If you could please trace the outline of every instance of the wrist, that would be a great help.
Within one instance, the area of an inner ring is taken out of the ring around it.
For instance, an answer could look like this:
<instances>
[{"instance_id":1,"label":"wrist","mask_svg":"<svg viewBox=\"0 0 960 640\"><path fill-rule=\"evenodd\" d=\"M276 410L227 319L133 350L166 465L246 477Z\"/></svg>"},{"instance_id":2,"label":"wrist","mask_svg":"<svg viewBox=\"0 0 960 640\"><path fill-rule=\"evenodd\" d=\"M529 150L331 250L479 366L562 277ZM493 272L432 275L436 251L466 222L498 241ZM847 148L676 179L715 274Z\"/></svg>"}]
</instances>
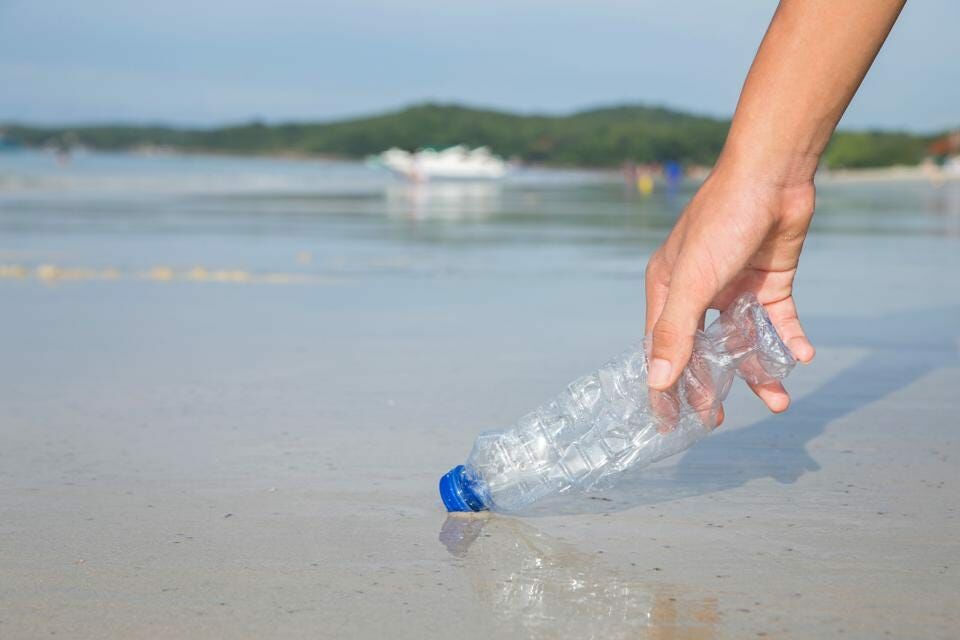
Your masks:
<instances>
[{"instance_id":1,"label":"wrist","mask_svg":"<svg viewBox=\"0 0 960 640\"><path fill-rule=\"evenodd\" d=\"M720 193L736 194L738 198L747 198L758 212L768 216L768 222L773 225L805 228L814 212L816 196L814 176L818 160L816 155L778 153L771 156L755 153L744 155L734 154L725 149L708 178L705 189L719 189Z\"/></svg>"},{"instance_id":2,"label":"wrist","mask_svg":"<svg viewBox=\"0 0 960 640\"><path fill-rule=\"evenodd\" d=\"M728 174L753 183L758 187L783 191L813 187L814 178L820 159L820 153L806 149L800 149L768 145L744 143L734 139L728 139L717 161L715 171Z\"/></svg>"}]
</instances>

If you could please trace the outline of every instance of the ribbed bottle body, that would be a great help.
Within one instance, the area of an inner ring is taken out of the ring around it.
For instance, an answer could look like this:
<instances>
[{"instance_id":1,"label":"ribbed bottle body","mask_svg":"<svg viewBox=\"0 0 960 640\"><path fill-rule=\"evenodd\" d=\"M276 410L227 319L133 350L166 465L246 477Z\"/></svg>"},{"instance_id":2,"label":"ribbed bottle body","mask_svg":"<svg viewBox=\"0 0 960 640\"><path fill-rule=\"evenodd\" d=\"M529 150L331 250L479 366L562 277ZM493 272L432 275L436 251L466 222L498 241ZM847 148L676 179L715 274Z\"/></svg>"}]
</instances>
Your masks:
<instances>
[{"instance_id":1,"label":"ribbed bottle body","mask_svg":"<svg viewBox=\"0 0 960 640\"><path fill-rule=\"evenodd\" d=\"M667 391L652 391L647 385L647 360L643 345L636 345L590 374L573 382L557 396L521 418L511 429L481 433L465 465L465 476L488 509L519 513L544 497L560 493L593 491L609 485L627 469L642 467L685 450L712 431L716 424L718 412L736 374L753 382L784 377L795 364L760 305L751 294L740 297L714 324L696 336L694 353L676 385Z\"/></svg>"}]
</instances>

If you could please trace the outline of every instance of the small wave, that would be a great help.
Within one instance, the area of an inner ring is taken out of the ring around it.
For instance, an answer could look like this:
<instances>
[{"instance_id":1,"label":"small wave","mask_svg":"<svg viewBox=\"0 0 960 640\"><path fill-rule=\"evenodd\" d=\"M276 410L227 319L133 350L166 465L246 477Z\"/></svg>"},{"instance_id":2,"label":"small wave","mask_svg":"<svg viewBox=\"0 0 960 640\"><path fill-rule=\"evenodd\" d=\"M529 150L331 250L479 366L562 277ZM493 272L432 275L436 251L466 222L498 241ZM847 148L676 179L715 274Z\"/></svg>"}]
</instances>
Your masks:
<instances>
[{"instance_id":1,"label":"small wave","mask_svg":"<svg viewBox=\"0 0 960 640\"><path fill-rule=\"evenodd\" d=\"M178 269L163 265L154 266L148 269L125 271L115 267L104 267L64 266L53 264L42 264L34 267L21 264L0 264L0 280L37 280L45 283L91 281L134 280L158 282L180 281L202 283L261 284L292 284L325 285L337 283L337 278L314 274L290 272L255 272L242 269L218 269L198 266L187 269Z\"/></svg>"}]
</instances>

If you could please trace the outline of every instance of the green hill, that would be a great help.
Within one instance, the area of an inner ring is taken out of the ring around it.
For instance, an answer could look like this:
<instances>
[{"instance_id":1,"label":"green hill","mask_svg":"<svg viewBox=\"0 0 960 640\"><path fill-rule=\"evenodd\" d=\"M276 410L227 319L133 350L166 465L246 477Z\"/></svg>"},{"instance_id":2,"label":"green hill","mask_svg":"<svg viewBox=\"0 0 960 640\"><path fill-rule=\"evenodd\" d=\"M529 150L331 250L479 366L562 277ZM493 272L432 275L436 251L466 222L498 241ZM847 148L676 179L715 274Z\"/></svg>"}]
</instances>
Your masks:
<instances>
[{"instance_id":1,"label":"green hill","mask_svg":"<svg viewBox=\"0 0 960 640\"><path fill-rule=\"evenodd\" d=\"M543 164L593 167L616 166L626 160L641 162L679 161L684 163L711 164L720 152L730 121L693 115L664 108L628 105L589 110L563 116L521 115L497 111L428 103L381 115L326 123L249 124L209 129L191 129L156 126L91 126L44 128L14 125L5 126L7 137L30 147L51 144L79 144L103 150L121 150L147 146L164 146L179 150L245 154L302 154L359 158L395 146L413 150L421 146L486 145L502 156ZM867 133L838 133L824 158L829 166L863 167L920 162L930 138L904 133L871 132Z\"/></svg>"}]
</instances>

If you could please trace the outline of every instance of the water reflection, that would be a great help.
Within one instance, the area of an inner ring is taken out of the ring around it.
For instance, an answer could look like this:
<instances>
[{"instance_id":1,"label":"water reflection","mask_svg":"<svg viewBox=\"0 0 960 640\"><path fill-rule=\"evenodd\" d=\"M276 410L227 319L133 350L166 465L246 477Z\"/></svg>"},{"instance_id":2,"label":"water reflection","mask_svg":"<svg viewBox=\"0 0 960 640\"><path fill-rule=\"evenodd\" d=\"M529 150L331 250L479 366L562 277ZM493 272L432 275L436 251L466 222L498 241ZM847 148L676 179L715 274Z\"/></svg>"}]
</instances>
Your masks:
<instances>
[{"instance_id":1,"label":"water reflection","mask_svg":"<svg viewBox=\"0 0 960 640\"><path fill-rule=\"evenodd\" d=\"M935 217L940 218L943 231L947 235L960 236L960 183L949 183L941 186L934 190L930 210Z\"/></svg>"},{"instance_id":2,"label":"water reflection","mask_svg":"<svg viewBox=\"0 0 960 640\"><path fill-rule=\"evenodd\" d=\"M956 236L960 230L960 181L935 184L919 182L883 181L860 183L825 183L818 188L817 211L812 228L815 233L836 233L856 235L897 234L947 236Z\"/></svg>"},{"instance_id":3,"label":"water reflection","mask_svg":"<svg viewBox=\"0 0 960 640\"><path fill-rule=\"evenodd\" d=\"M539 638L556 637L597 638L636 638L704 640L716 637L720 618L716 598L693 596L676 587L643 582L605 561L602 555L586 553L569 544L553 538L522 521L500 517L455 515L448 517L441 528L439 540L453 556L459 559L468 575L476 598L488 607L495 625L505 633L523 631L525 637Z\"/></svg>"},{"instance_id":4,"label":"water reflection","mask_svg":"<svg viewBox=\"0 0 960 640\"><path fill-rule=\"evenodd\" d=\"M429 183L398 183L388 185L385 190L385 204L387 215L415 221L436 220L458 221L463 220L480 220L491 216L501 209L502 185L496 182L433 182Z\"/></svg>"}]
</instances>

